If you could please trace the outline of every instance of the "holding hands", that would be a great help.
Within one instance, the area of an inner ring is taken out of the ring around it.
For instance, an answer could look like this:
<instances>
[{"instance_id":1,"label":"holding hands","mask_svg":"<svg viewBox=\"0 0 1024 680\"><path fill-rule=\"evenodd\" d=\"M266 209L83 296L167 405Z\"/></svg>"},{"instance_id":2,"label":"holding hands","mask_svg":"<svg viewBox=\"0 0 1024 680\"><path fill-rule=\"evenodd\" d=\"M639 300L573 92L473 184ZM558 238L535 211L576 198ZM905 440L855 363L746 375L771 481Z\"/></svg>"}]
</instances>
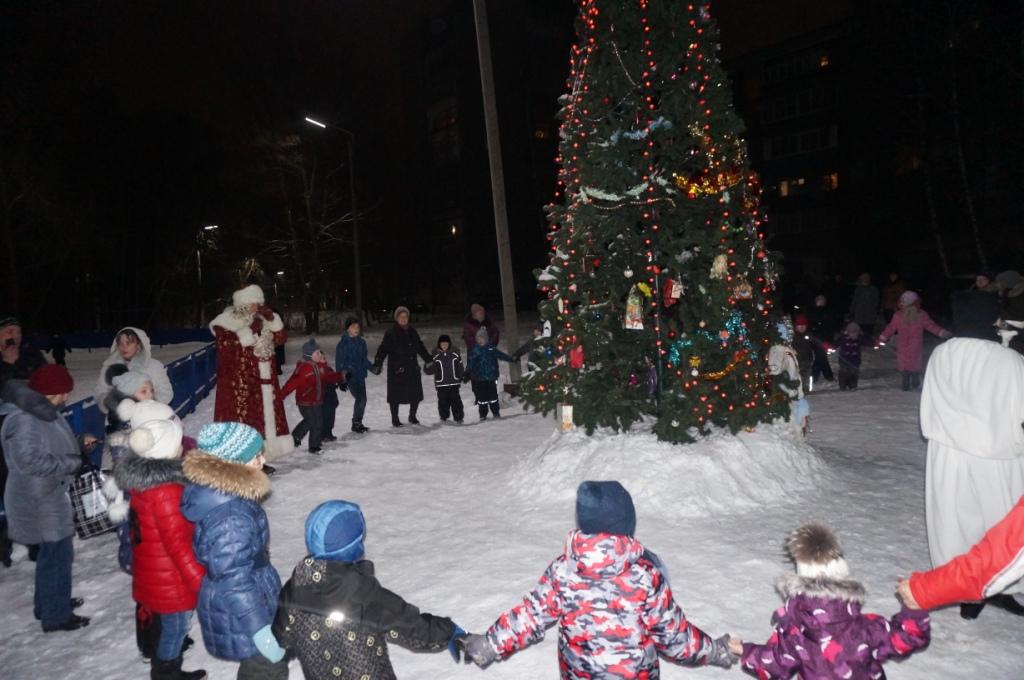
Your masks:
<instances>
[{"instance_id":1,"label":"holding hands","mask_svg":"<svg viewBox=\"0 0 1024 680\"><path fill-rule=\"evenodd\" d=\"M914 597L910 586L909 579L902 579L898 582L897 593L899 598L907 608L917 610L921 608Z\"/></svg>"},{"instance_id":2,"label":"holding hands","mask_svg":"<svg viewBox=\"0 0 1024 680\"><path fill-rule=\"evenodd\" d=\"M468 664L471 662L481 668L485 668L498 659L498 653L493 648L485 635L475 634L464 634L462 637L454 638L454 642L464 655L464 662ZM457 654L453 654L458 662Z\"/></svg>"}]
</instances>

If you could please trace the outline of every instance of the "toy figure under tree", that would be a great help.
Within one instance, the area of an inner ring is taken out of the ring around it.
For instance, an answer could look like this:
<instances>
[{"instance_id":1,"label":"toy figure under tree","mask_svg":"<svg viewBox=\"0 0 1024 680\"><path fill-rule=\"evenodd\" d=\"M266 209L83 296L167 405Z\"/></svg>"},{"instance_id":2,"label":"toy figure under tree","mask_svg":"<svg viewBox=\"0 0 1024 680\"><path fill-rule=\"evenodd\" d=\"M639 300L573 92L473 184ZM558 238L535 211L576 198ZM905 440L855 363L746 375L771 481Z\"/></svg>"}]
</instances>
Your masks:
<instances>
[{"instance_id":1,"label":"toy figure under tree","mask_svg":"<svg viewBox=\"0 0 1024 680\"><path fill-rule=\"evenodd\" d=\"M775 276L763 242L757 177L748 167L741 119L733 112L731 86L718 58L718 32L707 5L668 0L580 0L577 43L572 50L568 92L562 99L557 201L548 207L552 260L538 275L539 287L549 295L539 312L554 328L539 368L523 380L523 399L545 413L564 403L572 405L575 422L591 431L598 427L627 428L644 418L650 418L660 439L684 443L723 426L735 432L785 414L786 404L773 400L763 364L769 343L769 319Z\"/></svg>"}]
</instances>

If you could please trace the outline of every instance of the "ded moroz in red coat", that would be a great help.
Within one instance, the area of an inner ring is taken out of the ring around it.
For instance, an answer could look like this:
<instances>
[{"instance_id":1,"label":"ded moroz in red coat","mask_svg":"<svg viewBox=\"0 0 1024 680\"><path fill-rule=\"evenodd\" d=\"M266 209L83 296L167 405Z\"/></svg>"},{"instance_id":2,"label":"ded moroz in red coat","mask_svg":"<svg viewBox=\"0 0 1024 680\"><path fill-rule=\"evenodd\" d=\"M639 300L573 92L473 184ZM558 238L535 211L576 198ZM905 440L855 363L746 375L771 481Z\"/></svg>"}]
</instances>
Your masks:
<instances>
[{"instance_id":1,"label":"ded moroz in red coat","mask_svg":"<svg viewBox=\"0 0 1024 680\"><path fill-rule=\"evenodd\" d=\"M130 523L133 548L133 600L159 615L194 610L205 570L196 559L193 549L193 524L182 515L180 503L186 481L181 469L181 459L146 459L129 450L117 463L113 474L119 488L130 491Z\"/></svg>"},{"instance_id":2,"label":"ded moroz in red coat","mask_svg":"<svg viewBox=\"0 0 1024 680\"><path fill-rule=\"evenodd\" d=\"M274 347L287 342L287 334L280 316L264 306L254 315L244 313L244 308L228 307L210 323L210 327L215 337L218 357L214 422L240 422L255 428L265 439L265 455L271 459L290 452L294 449L280 393Z\"/></svg>"},{"instance_id":3,"label":"ded moroz in red coat","mask_svg":"<svg viewBox=\"0 0 1024 680\"><path fill-rule=\"evenodd\" d=\"M325 386L344 382L344 376L332 369L325 363L302 360L297 365L292 375L285 384L281 391L282 400L292 392L296 391L296 403L301 406L322 406Z\"/></svg>"}]
</instances>

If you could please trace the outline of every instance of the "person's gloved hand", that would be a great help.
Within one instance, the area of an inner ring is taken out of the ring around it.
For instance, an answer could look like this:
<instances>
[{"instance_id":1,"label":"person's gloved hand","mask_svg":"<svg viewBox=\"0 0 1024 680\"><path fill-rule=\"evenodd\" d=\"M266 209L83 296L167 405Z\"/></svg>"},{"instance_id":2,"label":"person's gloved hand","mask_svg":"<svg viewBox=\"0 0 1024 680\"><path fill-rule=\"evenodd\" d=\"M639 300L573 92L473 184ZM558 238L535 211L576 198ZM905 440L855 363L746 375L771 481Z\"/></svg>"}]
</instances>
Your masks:
<instances>
[{"instance_id":1,"label":"person's gloved hand","mask_svg":"<svg viewBox=\"0 0 1024 680\"><path fill-rule=\"evenodd\" d=\"M485 668L498 659L498 652L493 648L485 635L474 634L470 634L456 640L456 644L462 649L466 663L472 662L481 668Z\"/></svg>"},{"instance_id":2,"label":"person's gloved hand","mask_svg":"<svg viewBox=\"0 0 1024 680\"><path fill-rule=\"evenodd\" d=\"M367 370L375 375L380 375L382 371L382 367L380 366L375 365L371 367Z\"/></svg>"},{"instance_id":3,"label":"person's gloved hand","mask_svg":"<svg viewBox=\"0 0 1024 680\"><path fill-rule=\"evenodd\" d=\"M712 641L712 647L711 652L708 658L707 664L724 668L730 668L736 661L742 653L742 641L737 639L732 639L730 635L726 634Z\"/></svg>"},{"instance_id":4,"label":"person's gloved hand","mask_svg":"<svg viewBox=\"0 0 1024 680\"><path fill-rule=\"evenodd\" d=\"M458 645L458 641L467 635L466 631L456 624L455 625L452 635L447 644L448 650L456 663L460 663L460 649Z\"/></svg>"},{"instance_id":5,"label":"person's gloved hand","mask_svg":"<svg viewBox=\"0 0 1024 680\"><path fill-rule=\"evenodd\" d=\"M469 373L467 373L463 376L462 381L464 384L468 383L471 381L471 377Z\"/></svg>"},{"instance_id":6,"label":"person's gloved hand","mask_svg":"<svg viewBox=\"0 0 1024 680\"><path fill-rule=\"evenodd\" d=\"M336 385L336 386L339 391L344 392L348 390L348 386L346 382L341 382Z\"/></svg>"},{"instance_id":7,"label":"person's gloved hand","mask_svg":"<svg viewBox=\"0 0 1024 680\"><path fill-rule=\"evenodd\" d=\"M285 651L279 644L272 632L270 625L266 625L254 634L252 638L254 644L262 655L272 663L276 663L284 659Z\"/></svg>"}]
</instances>

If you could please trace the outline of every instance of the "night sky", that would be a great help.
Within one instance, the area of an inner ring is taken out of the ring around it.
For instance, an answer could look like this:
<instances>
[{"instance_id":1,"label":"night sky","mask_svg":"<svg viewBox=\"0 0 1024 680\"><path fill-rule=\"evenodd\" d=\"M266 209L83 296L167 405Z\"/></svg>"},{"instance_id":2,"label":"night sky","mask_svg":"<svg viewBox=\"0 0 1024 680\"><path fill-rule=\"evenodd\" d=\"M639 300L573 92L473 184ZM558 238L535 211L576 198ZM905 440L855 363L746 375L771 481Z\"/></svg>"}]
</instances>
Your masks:
<instances>
[{"instance_id":1,"label":"night sky","mask_svg":"<svg viewBox=\"0 0 1024 680\"><path fill-rule=\"evenodd\" d=\"M195 315L193 303L200 295L209 311L216 309L245 275L267 284L281 270L279 304L298 304L304 282L327 291L328 305L346 306L352 282L350 246L345 240L323 249L320 278L297 279L288 257L268 247L283 223L282 178L267 160L267 147L293 144L316 163L321 180L331 170L338 203L347 210L346 137L317 131L301 121L306 114L326 119L355 133L359 202L367 211L362 221L365 306L386 307L415 300L426 289L433 306L460 305L476 298L499 305L486 157L470 0L376 0L372 2L277 0L152 2L139 0L58 2L33 0L0 4L0 161L6 274L2 306L39 325L64 330L134 324L187 324ZM530 271L545 263L543 205L553 195L557 97L563 90L573 32L574 4L568 0L491 0L490 17L509 199L517 293L521 308L534 304ZM850 17L852 4L844 1L722 1L711 5L720 22L723 57L728 61ZM431 66L435 58L451 65L463 151L449 214L441 204L426 142ZM207 224L219 224L215 240L203 243L203 288L196 290L196 236ZM252 257L259 270L240 273L238 265ZM457 247L446 231L458 219Z\"/></svg>"}]
</instances>

